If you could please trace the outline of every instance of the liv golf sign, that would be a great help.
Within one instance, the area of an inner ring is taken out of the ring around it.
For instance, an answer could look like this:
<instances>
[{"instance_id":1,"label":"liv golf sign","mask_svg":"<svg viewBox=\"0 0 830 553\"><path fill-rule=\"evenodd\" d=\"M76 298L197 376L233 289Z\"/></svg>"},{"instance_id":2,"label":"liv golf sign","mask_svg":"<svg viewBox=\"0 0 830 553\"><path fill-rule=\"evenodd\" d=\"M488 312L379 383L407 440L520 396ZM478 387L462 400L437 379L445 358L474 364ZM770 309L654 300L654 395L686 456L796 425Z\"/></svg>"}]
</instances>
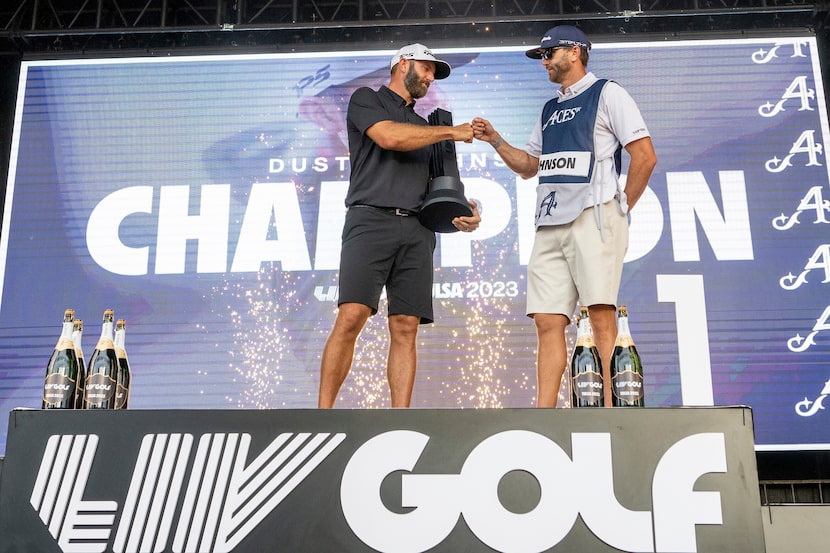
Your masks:
<instances>
[{"instance_id":1,"label":"liv golf sign","mask_svg":"<svg viewBox=\"0 0 830 553\"><path fill-rule=\"evenodd\" d=\"M8 448L0 489L0 552L45 551L88 553L194 552L203 553L260 552L268 550L324 552L341 551L400 553L483 551L526 553L581 550L665 553L764 550L750 414L747 408L685 409L294 411L240 411L12 412Z\"/></svg>"}]
</instances>

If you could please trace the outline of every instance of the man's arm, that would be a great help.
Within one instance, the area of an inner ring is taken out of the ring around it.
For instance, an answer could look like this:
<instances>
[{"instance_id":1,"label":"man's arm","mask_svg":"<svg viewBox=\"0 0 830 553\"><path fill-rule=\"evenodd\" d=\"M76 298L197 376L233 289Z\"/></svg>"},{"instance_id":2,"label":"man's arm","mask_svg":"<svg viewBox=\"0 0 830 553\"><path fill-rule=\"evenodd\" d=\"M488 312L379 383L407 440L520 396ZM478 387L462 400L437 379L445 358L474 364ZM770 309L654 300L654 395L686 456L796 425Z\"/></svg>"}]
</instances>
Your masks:
<instances>
[{"instance_id":1,"label":"man's arm","mask_svg":"<svg viewBox=\"0 0 830 553\"><path fill-rule=\"evenodd\" d=\"M366 130L366 135L383 149L395 151L411 151L420 149L445 140L471 142L473 137L472 127L468 122L456 126L436 125L416 125L385 120L374 124Z\"/></svg>"},{"instance_id":2,"label":"man's arm","mask_svg":"<svg viewBox=\"0 0 830 553\"><path fill-rule=\"evenodd\" d=\"M539 160L525 151L514 147L504 140L501 136L493 127L490 122L485 119L477 117L472 121L474 136L478 139L490 143L495 149L506 165L513 171L525 179L529 179L537 174Z\"/></svg>"},{"instance_id":3,"label":"man's arm","mask_svg":"<svg viewBox=\"0 0 830 553\"><path fill-rule=\"evenodd\" d=\"M630 156L630 161L627 174L626 183L624 191L627 197L628 209L630 211L642 195L646 188L653 170L657 162L656 154L650 137L645 137L631 142L624 147Z\"/></svg>"}]
</instances>

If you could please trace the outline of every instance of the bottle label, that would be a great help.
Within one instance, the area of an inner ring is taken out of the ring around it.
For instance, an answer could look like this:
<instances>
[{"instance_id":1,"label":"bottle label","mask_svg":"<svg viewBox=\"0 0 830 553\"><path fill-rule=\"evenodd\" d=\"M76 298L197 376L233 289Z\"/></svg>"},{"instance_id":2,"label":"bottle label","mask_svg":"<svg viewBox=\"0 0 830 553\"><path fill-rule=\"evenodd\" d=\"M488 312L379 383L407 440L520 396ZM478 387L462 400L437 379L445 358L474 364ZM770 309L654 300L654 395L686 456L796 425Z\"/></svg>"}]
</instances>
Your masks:
<instances>
[{"instance_id":1,"label":"bottle label","mask_svg":"<svg viewBox=\"0 0 830 553\"><path fill-rule=\"evenodd\" d=\"M128 406L129 390L120 384L117 384L116 388L115 409L126 409Z\"/></svg>"},{"instance_id":2,"label":"bottle label","mask_svg":"<svg viewBox=\"0 0 830 553\"><path fill-rule=\"evenodd\" d=\"M594 370L588 370L577 374L572 377L572 383L573 393L576 399L589 403L598 404L602 400L603 392L603 383L601 374Z\"/></svg>"},{"instance_id":3,"label":"bottle label","mask_svg":"<svg viewBox=\"0 0 830 553\"><path fill-rule=\"evenodd\" d=\"M75 349L75 343L70 340L66 338L61 337L57 343L55 349L59 351L70 349Z\"/></svg>"},{"instance_id":4,"label":"bottle label","mask_svg":"<svg viewBox=\"0 0 830 553\"><path fill-rule=\"evenodd\" d=\"M616 347L628 348L635 345L633 340L630 335L621 335L616 338L615 344L615 348Z\"/></svg>"},{"instance_id":5,"label":"bottle label","mask_svg":"<svg viewBox=\"0 0 830 553\"><path fill-rule=\"evenodd\" d=\"M70 378L65 374L55 372L47 376L45 380L43 394L43 402L50 406L56 406L64 404L72 405L75 392L75 381ZM62 372L66 372L66 367Z\"/></svg>"},{"instance_id":6,"label":"bottle label","mask_svg":"<svg viewBox=\"0 0 830 553\"><path fill-rule=\"evenodd\" d=\"M107 350L114 349L114 342L110 338L101 337L97 343L95 349L102 351Z\"/></svg>"},{"instance_id":7,"label":"bottle label","mask_svg":"<svg viewBox=\"0 0 830 553\"><path fill-rule=\"evenodd\" d=\"M626 364L622 370L618 370L612 378L612 390L614 395L620 400L626 403L635 403L643 401L644 395L642 375L633 370L632 364Z\"/></svg>"},{"instance_id":8,"label":"bottle label","mask_svg":"<svg viewBox=\"0 0 830 553\"><path fill-rule=\"evenodd\" d=\"M85 385L85 396L84 401L87 408L91 407L94 408L104 405L110 406L116 392L116 381L104 374L96 373L88 376Z\"/></svg>"},{"instance_id":9,"label":"bottle label","mask_svg":"<svg viewBox=\"0 0 830 553\"><path fill-rule=\"evenodd\" d=\"M589 334L578 337L577 341L575 345L578 346L582 346L586 348L591 348L596 347L596 345L592 335Z\"/></svg>"}]
</instances>

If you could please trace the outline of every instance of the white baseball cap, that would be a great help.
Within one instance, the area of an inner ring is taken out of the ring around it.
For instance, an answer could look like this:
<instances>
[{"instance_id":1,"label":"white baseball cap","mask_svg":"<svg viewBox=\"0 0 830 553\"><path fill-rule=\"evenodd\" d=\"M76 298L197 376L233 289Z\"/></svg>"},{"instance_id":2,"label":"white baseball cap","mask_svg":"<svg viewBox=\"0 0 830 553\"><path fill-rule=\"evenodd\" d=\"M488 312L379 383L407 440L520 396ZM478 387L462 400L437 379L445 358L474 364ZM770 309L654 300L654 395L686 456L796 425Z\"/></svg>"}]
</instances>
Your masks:
<instances>
[{"instance_id":1,"label":"white baseball cap","mask_svg":"<svg viewBox=\"0 0 830 553\"><path fill-rule=\"evenodd\" d=\"M393 57L390 64L390 69L396 65L400 60L404 58L412 60L427 61L431 61L435 63L435 80L443 79L449 76L451 71L451 67L447 62L437 59L434 55L428 48L421 44L416 43L402 47Z\"/></svg>"}]
</instances>

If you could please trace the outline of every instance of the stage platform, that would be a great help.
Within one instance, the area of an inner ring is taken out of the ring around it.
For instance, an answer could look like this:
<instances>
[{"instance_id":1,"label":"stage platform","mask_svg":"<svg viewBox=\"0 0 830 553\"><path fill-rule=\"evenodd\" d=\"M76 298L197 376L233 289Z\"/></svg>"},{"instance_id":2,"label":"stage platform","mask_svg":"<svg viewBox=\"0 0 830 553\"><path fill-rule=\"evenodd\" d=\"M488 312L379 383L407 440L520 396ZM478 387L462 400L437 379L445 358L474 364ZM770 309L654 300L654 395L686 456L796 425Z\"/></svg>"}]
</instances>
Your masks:
<instances>
[{"instance_id":1,"label":"stage platform","mask_svg":"<svg viewBox=\"0 0 830 553\"><path fill-rule=\"evenodd\" d=\"M747 407L710 408L574 409L249 410L57 411L17 410L10 413L7 449L0 480L0 553L105 552L387 552L393 553L482 551L517 552L668 552L757 553L765 551L751 413Z\"/></svg>"}]
</instances>

